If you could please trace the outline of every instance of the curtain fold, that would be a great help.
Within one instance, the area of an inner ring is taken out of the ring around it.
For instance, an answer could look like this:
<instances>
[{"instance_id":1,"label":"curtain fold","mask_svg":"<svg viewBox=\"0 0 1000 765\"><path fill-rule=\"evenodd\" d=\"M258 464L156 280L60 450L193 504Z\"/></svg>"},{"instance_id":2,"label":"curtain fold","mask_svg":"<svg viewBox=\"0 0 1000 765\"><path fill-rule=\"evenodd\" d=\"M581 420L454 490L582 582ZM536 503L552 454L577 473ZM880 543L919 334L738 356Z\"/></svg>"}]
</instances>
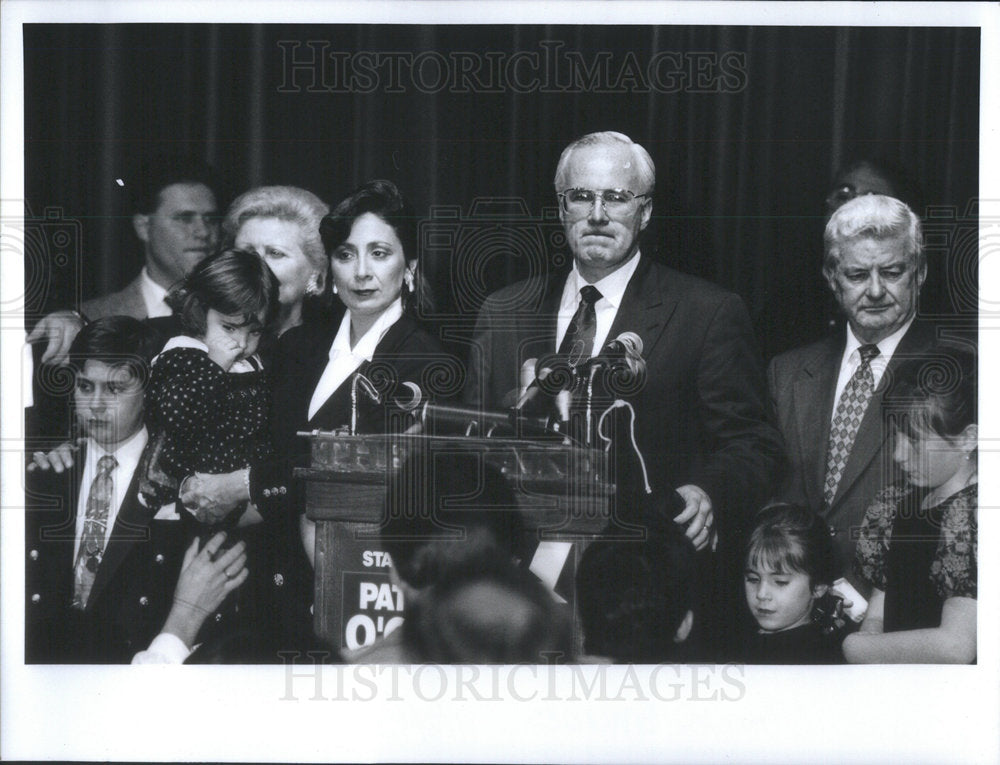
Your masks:
<instances>
[{"instance_id":1,"label":"curtain fold","mask_svg":"<svg viewBox=\"0 0 1000 765\"><path fill-rule=\"evenodd\" d=\"M26 201L34 212L53 206L81 224L77 275L61 273L38 299L40 311L117 288L133 276L141 262L122 188L115 183L151 152L181 147L213 163L233 195L261 183L290 183L308 188L333 204L367 179L384 176L397 182L420 212L444 205L468 214L474 199L515 198L529 212L526 220L501 222L510 229L533 226L548 245L555 203L551 180L560 151L573 137L595 130L619 130L646 146L658 167L656 208L642 251L739 292L748 303L766 355L821 333L827 316L815 307L826 298L820 268L823 197L834 168L851 157L880 154L901 163L919 177L930 203L965 210L978 191L979 29L648 26L66 25L25 26ZM425 264L444 310L469 320L475 309L456 289L487 291L533 272L538 264L496 244L482 254L480 284L462 283L462 254L434 248ZM967 267L937 260L933 279ZM929 291L945 310L953 309L941 283ZM455 224L477 236L482 222L460 217ZM451 78L441 87L439 69Z\"/></svg>"}]
</instances>

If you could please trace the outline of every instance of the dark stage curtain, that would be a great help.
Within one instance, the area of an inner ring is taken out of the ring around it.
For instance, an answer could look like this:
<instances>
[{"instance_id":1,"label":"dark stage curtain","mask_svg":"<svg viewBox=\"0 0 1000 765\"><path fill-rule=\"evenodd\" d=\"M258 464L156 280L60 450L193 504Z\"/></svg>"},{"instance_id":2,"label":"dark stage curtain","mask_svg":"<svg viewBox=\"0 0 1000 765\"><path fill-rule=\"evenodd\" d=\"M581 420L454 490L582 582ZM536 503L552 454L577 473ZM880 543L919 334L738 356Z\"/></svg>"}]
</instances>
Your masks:
<instances>
[{"instance_id":1,"label":"dark stage curtain","mask_svg":"<svg viewBox=\"0 0 1000 765\"><path fill-rule=\"evenodd\" d=\"M978 191L979 29L617 26L131 25L28 25L24 32L26 190L29 213L49 231L66 230L71 242L60 247L46 231L28 255L29 308L36 313L121 287L141 265L123 188L143 155L180 147L209 160L227 181L227 197L257 184L284 183L307 187L332 203L373 176L392 178L424 213L424 265L438 296L438 321L468 322L485 293L560 260L552 176L561 147L582 133L606 129L622 131L647 147L658 167L655 215L642 251L740 292L749 305L765 356L814 338L824 330L829 305L820 276L823 196L837 164L858 155L879 155L904 165L922 182L935 234L924 310L975 317L976 247L956 248Z\"/></svg>"}]
</instances>

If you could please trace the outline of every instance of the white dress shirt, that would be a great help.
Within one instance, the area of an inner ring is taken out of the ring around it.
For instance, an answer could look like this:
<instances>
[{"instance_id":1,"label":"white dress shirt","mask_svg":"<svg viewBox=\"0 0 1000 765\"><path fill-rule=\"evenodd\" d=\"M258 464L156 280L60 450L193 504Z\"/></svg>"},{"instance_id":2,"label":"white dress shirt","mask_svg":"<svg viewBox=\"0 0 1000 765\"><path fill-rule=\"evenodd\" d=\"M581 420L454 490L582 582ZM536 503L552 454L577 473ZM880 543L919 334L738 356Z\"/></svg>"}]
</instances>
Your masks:
<instances>
[{"instance_id":1,"label":"white dress shirt","mask_svg":"<svg viewBox=\"0 0 1000 765\"><path fill-rule=\"evenodd\" d=\"M102 457L109 454L116 459L117 465L110 473L113 483L113 489L102 548L102 553L106 546L120 509L148 439L147 429L144 425L132 436L118 445L113 452L109 452L90 438L86 438L86 458L83 466L77 510L73 559L75 562L78 555L86 517L87 501L93 481L97 474L97 464Z\"/></svg>"},{"instance_id":2,"label":"white dress shirt","mask_svg":"<svg viewBox=\"0 0 1000 765\"><path fill-rule=\"evenodd\" d=\"M140 272L140 285L141 293L149 318L171 316L173 312L164 299L167 294L167 290L152 279L149 274L147 269L144 265Z\"/></svg>"},{"instance_id":3,"label":"white dress shirt","mask_svg":"<svg viewBox=\"0 0 1000 765\"><path fill-rule=\"evenodd\" d=\"M622 300L625 290L639 263L640 254L637 250L635 255L621 267L592 285L601 293L602 297L595 303L596 325L594 344L590 352L589 357L597 355L604 346ZM558 313L556 341L554 350L558 350L580 303L580 290L588 284L580 274L574 261L572 270L566 279Z\"/></svg>"},{"instance_id":4,"label":"white dress shirt","mask_svg":"<svg viewBox=\"0 0 1000 765\"><path fill-rule=\"evenodd\" d=\"M856 338L849 324L846 325L847 339L844 353L842 359L835 393L833 413L831 417L831 423L836 414L836 405L851 378L860 365L861 361L859 350L860 346L866 344ZM877 343L879 354L872 359L869 365L872 372L874 383L874 388L877 389L881 379L900 341L914 321L912 317L905 325L894 333Z\"/></svg>"},{"instance_id":5,"label":"white dress shirt","mask_svg":"<svg viewBox=\"0 0 1000 765\"><path fill-rule=\"evenodd\" d=\"M366 361L371 361L378 344L391 327L402 315L402 302L398 297L378 318L373 325L352 349L350 345L350 310L345 313L336 336L329 351L329 361L313 393L308 412L310 420L336 390Z\"/></svg>"}]
</instances>

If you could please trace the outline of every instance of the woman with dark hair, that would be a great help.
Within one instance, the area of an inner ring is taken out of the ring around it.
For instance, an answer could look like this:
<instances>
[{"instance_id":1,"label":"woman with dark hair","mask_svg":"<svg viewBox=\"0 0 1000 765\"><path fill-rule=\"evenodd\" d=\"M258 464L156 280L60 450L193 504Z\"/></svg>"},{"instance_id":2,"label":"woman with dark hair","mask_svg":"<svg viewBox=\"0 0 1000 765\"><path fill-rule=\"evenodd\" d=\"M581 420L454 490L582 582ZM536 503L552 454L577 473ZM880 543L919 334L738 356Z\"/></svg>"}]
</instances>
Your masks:
<instances>
[{"instance_id":1,"label":"woman with dark hair","mask_svg":"<svg viewBox=\"0 0 1000 765\"><path fill-rule=\"evenodd\" d=\"M858 538L855 565L858 575L873 587L866 616L859 632L846 638L842 648L849 663L972 663L977 658L978 476L977 376L975 359L964 352L953 351L925 360L915 360L897 370L898 383L886 393L885 402L894 406L894 459L903 476L879 493L868 508Z\"/></svg>"},{"instance_id":2,"label":"woman with dark hair","mask_svg":"<svg viewBox=\"0 0 1000 765\"><path fill-rule=\"evenodd\" d=\"M346 308L339 322L329 326L305 325L288 334L279 347L280 376L275 383L275 407L272 422L276 440L291 452L302 452L303 440L295 435L301 429L333 430L354 423L356 432L379 433L391 429L392 414L388 401L405 382L425 389L427 368L442 359L442 346L423 328L416 316L416 305L424 299L416 247L416 217L392 182L378 179L364 185L336 206L320 223L320 233L330 260L333 291ZM355 375L387 385L377 401L352 389ZM314 527L302 516L303 540L310 560L313 552ZM251 474L251 488L260 485Z\"/></svg>"},{"instance_id":3,"label":"woman with dark hair","mask_svg":"<svg viewBox=\"0 0 1000 765\"><path fill-rule=\"evenodd\" d=\"M271 433L276 453L282 458L252 465L249 469L218 475L202 475L187 483L184 499L207 513L220 514L250 499L264 517L280 517L297 537L300 532L303 545L275 542L295 549L275 550L277 555L290 555L294 559L278 566L283 572L280 585L294 613L279 616L291 638L309 628L312 572L302 552L313 558L314 526L302 513L305 505L292 479L293 466L308 464L308 442L296 434L301 430L335 430L355 421L355 432L380 433L390 429L397 413L390 402L406 382L425 389L431 368L446 358L440 343L423 328L416 315L416 301L423 293L416 254L415 219L395 185L388 181L372 181L354 192L324 218L319 228L331 265L332 288L345 309L337 322L308 321L285 332L278 341L271 364L272 399ZM377 401L357 389L360 377L374 383L366 389L379 393Z\"/></svg>"}]
</instances>

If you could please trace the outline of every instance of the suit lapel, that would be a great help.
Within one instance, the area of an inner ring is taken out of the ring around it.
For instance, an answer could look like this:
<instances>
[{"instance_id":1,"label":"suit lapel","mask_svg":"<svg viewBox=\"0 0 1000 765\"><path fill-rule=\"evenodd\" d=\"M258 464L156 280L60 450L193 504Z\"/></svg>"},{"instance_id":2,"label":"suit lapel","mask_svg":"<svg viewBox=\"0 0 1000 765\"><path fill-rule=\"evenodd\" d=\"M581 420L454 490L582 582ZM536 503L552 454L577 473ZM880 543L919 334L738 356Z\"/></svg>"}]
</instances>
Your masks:
<instances>
[{"instance_id":1,"label":"suit lapel","mask_svg":"<svg viewBox=\"0 0 1000 765\"><path fill-rule=\"evenodd\" d=\"M44 546L46 558L50 558L52 567L48 576L57 579L61 599L68 603L72 597L73 587L74 550L76 538L76 524L80 495L83 470L86 460L87 446L83 445L75 460L74 467L60 474L55 474L49 485L53 487L52 494L62 499L69 505L64 510L59 506L54 514L44 513L48 517L54 517L55 522L51 524L44 522L38 528L39 539L32 543Z\"/></svg>"},{"instance_id":2,"label":"suit lapel","mask_svg":"<svg viewBox=\"0 0 1000 765\"><path fill-rule=\"evenodd\" d=\"M137 469L134 473L121 505L100 565L97 571L87 606L88 610L92 609L108 586L121 564L137 542L149 540L150 523L154 512L141 504L138 499L138 489L139 477Z\"/></svg>"},{"instance_id":3,"label":"suit lapel","mask_svg":"<svg viewBox=\"0 0 1000 765\"><path fill-rule=\"evenodd\" d=\"M307 422L309 406L316 387L329 361L329 350L339 328L339 321L303 339L303 344L282 355L282 361L288 368L278 373L276 389L281 388L280 401L276 395L275 405L276 411L298 423ZM322 411L322 406L316 416Z\"/></svg>"},{"instance_id":4,"label":"suit lapel","mask_svg":"<svg viewBox=\"0 0 1000 765\"><path fill-rule=\"evenodd\" d=\"M637 333L643 341L643 356L648 359L653 351L677 305L676 289L669 278L660 278L660 274L654 271L648 256L641 258L638 267L629 281L608 335L607 341L612 340L623 332L629 331Z\"/></svg>"},{"instance_id":5,"label":"suit lapel","mask_svg":"<svg viewBox=\"0 0 1000 765\"><path fill-rule=\"evenodd\" d=\"M123 304L117 312L127 315L141 317L148 317L148 310L142 295L142 276L141 273L123 290L124 296Z\"/></svg>"},{"instance_id":6,"label":"suit lapel","mask_svg":"<svg viewBox=\"0 0 1000 765\"><path fill-rule=\"evenodd\" d=\"M921 323L915 322L900 341L870 401L859 428L832 504L836 504L859 478L879 452L888 434L882 411L882 402L886 389L899 365L926 350L932 339L932 334L927 326Z\"/></svg>"},{"instance_id":7,"label":"suit lapel","mask_svg":"<svg viewBox=\"0 0 1000 765\"><path fill-rule=\"evenodd\" d=\"M538 315L544 322L539 333L537 324L529 328L524 334L525 339L518 351L520 362L532 357L539 358L557 351L556 343L558 323L558 314L562 298L563 291L568 274L551 275L547 280L540 303ZM538 343L539 347L534 346Z\"/></svg>"},{"instance_id":8,"label":"suit lapel","mask_svg":"<svg viewBox=\"0 0 1000 765\"><path fill-rule=\"evenodd\" d=\"M319 427L325 429L331 429L347 423L334 421L350 415L344 414L345 408L349 413L349 391L354 372L326 399L308 423L309 427ZM416 329L414 322L404 313L389 329L376 347L371 363L376 364L386 358L399 354L406 348L407 340ZM316 360L311 365L310 374L306 388L310 393L306 403L307 407L316 386L326 367L329 347L335 334L326 345L321 356L317 356ZM363 362L356 371L362 371L368 366L368 362ZM303 412L304 419L308 412Z\"/></svg>"},{"instance_id":9,"label":"suit lapel","mask_svg":"<svg viewBox=\"0 0 1000 765\"><path fill-rule=\"evenodd\" d=\"M840 360L842 353L841 343L832 336L816 355L803 366L793 385L793 404L795 412L801 463L805 466L810 480L806 481L805 490L811 507L821 507L823 502L823 486L825 481L827 448Z\"/></svg>"}]
</instances>

